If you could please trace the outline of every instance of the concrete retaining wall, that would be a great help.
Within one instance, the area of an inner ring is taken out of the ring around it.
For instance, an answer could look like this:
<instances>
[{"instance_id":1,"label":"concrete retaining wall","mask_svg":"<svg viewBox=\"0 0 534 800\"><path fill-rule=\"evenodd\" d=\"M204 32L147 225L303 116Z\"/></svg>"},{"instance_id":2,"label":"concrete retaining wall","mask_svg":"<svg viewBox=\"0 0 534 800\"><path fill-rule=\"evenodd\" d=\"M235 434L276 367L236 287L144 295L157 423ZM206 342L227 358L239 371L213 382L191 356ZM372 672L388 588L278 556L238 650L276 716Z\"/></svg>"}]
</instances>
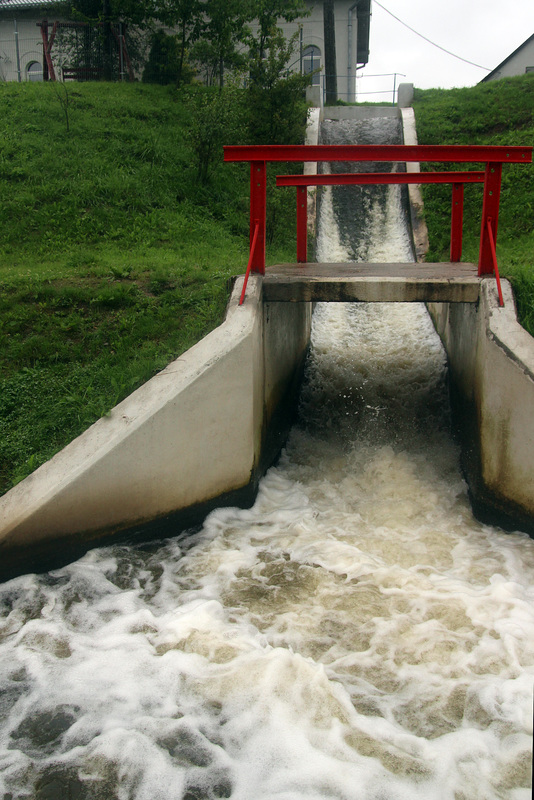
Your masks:
<instances>
[{"instance_id":1,"label":"concrete retaining wall","mask_svg":"<svg viewBox=\"0 0 534 800\"><path fill-rule=\"evenodd\" d=\"M263 304L260 278L251 275L244 306L237 306L243 278L236 282L224 323L129 397L0 500L0 573L4 576L17 572L43 569L76 556L93 545L127 530L145 535L148 529L169 533L198 523L214 505L251 505L261 473L277 455L288 433L310 334L311 304Z\"/></svg>"},{"instance_id":2,"label":"concrete retaining wall","mask_svg":"<svg viewBox=\"0 0 534 800\"><path fill-rule=\"evenodd\" d=\"M510 529L520 529L534 535L534 339L518 324L512 289L507 281L502 282L505 304L504 309L499 307L494 277L483 281L478 305L469 303L427 304L436 329L442 340L448 356L453 420L462 447L462 466L469 488L473 509L479 519ZM428 247L428 235L424 218L422 197L419 186L409 186L413 238L417 261L423 261ZM414 112L412 108L401 108L405 144L417 144ZM407 164L407 171L419 171L419 164Z\"/></svg>"},{"instance_id":3,"label":"concrete retaining wall","mask_svg":"<svg viewBox=\"0 0 534 800\"><path fill-rule=\"evenodd\" d=\"M462 443L462 465L469 487L474 511L480 519L511 529L522 529L534 536L534 340L517 322L513 293L507 280L502 282L505 307L500 309L494 278L483 280L479 304L429 304L429 311L448 354L454 422Z\"/></svg>"}]
</instances>

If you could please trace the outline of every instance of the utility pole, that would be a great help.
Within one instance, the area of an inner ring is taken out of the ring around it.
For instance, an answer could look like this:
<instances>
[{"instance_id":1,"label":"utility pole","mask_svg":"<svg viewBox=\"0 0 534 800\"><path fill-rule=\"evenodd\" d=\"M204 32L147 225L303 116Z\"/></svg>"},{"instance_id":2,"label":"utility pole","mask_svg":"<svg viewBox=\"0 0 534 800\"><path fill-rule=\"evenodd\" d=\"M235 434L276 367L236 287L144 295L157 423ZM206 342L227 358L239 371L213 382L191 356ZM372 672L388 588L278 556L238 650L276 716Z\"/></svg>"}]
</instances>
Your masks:
<instances>
[{"instance_id":1,"label":"utility pole","mask_svg":"<svg viewBox=\"0 0 534 800\"><path fill-rule=\"evenodd\" d=\"M335 29L335 21L334 0L324 0L323 5L324 39L325 86L325 105L334 105L337 101L337 75L336 52Z\"/></svg>"}]
</instances>

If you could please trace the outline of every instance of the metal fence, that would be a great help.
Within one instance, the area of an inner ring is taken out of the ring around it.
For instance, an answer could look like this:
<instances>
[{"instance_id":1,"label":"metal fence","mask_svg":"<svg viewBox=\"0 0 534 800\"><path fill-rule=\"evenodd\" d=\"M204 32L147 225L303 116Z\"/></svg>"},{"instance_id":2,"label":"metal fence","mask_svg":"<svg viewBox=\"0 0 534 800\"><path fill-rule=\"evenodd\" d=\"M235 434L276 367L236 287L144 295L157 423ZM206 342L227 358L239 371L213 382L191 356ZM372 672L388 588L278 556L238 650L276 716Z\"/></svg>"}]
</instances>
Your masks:
<instances>
[{"instance_id":1,"label":"metal fence","mask_svg":"<svg viewBox=\"0 0 534 800\"><path fill-rule=\"evenodd\" d=\"M135 60L131 58L128 39L122 25L91 25L83 23L45 22L36 23L24 20L2 21L0 23L0 80L9 81L77 80L133 80L135 76Z\"/></svg>"}]
</instances>

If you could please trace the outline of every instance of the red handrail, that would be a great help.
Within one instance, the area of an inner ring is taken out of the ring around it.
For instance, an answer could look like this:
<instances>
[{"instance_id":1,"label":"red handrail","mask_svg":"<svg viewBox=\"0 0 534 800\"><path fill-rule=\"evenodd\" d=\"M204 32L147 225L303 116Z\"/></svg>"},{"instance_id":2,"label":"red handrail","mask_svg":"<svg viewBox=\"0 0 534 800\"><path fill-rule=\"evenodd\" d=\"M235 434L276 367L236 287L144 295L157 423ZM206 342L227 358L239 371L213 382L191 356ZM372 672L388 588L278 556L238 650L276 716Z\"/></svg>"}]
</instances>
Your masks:
<instances>
[{"instance_id":1,"label":"red handrail","mask_svg":"<svg viewBox=\"0 0 534 800\"><path fill-rule=\"evenodd\" d=\"M486 163L490 162L513 163L529 163L532 159L532 147L513 146L443 145L235 145L224 147L224 160L228 162L285 162L354 161L412 162Z\"/></svg>"}]
</instances>

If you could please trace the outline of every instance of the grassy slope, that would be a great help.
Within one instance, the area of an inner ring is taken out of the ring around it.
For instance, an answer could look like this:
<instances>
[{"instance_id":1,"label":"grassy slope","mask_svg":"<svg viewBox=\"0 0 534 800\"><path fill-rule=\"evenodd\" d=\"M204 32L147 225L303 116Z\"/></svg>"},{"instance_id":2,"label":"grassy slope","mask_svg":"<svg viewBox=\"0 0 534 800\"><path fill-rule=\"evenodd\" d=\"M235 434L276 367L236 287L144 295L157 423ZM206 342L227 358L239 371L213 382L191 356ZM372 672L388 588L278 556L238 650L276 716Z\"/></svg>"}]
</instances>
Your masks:
<instances>
[{"instance_id":1,"label":"grassy slope","mask_svg":"<svg viewBox=\"0 0 534 800\"><path fill-rule=\"evenodd\" d=\"M196 184L189 137L195 95L157 86L82 84L69 86L67 97L60 85L0 84L0 344L0 494L28 474L129 393L219 323L225 311L228 276L242 272L247 258L248 179L244 165L219 165L205 188ZM462 90L418 92L415 106L420 143L486 142L500 144L533 144L533 79L526 77ZM530 168L511 167L505 171L498 249L503 273L513 276L526 326L534 304L531 288L534 245L532 230L532 174ZM450 200L439 187L427 190L425 202L434 258L446 257ZM287 250L279 243L293 235L293 210L287 215L282 192L274 193L272 206L282 224L278 241L268 249L272 261L294 259L294 243ZM480 200L476 187L467 187L465 253L467 260L477 259Z\"/></svg>"},{"instance_id":2,"label":"grassy slope","mask_svg":"<svg viewBox=\"0 0 534 800\"><path fill-rule=\"evenodd\" d=\"M414 103L418 137L420 144L461 144L534 145L534 76L527 75L491 82L470 88L447 90L417 90ZM532 166L511 165L504 167L502 185L497 252L500 272L511 279L514 286L521 322L534 336L534 186ZM425 187L424 200L431 247L427 260L444 260L448 259L450 220L450 187ZM463 259L477 263L478 257L482 196L480 186L465 186L464 243Z\"/></svg>"},{"instance_id":3,"label":"grassy slope","mask_svg":"<svg viewBox=\"0 0 534 800\"><path fill-rule=\"evenodd\" d=\"M0 494L32 471L148 378L222 321L228 295L228 277L244 271L248 253L248 178L246 165L225 165L220 162L207 186L198 185L188 137L196 91L178 93L171 88L136 84L78 84L68 87L68 98L60 85L0 84L0 347ZM275 244L268 249L272 260L291 260L293 254Z\"/></svg>"}]
</instances>

